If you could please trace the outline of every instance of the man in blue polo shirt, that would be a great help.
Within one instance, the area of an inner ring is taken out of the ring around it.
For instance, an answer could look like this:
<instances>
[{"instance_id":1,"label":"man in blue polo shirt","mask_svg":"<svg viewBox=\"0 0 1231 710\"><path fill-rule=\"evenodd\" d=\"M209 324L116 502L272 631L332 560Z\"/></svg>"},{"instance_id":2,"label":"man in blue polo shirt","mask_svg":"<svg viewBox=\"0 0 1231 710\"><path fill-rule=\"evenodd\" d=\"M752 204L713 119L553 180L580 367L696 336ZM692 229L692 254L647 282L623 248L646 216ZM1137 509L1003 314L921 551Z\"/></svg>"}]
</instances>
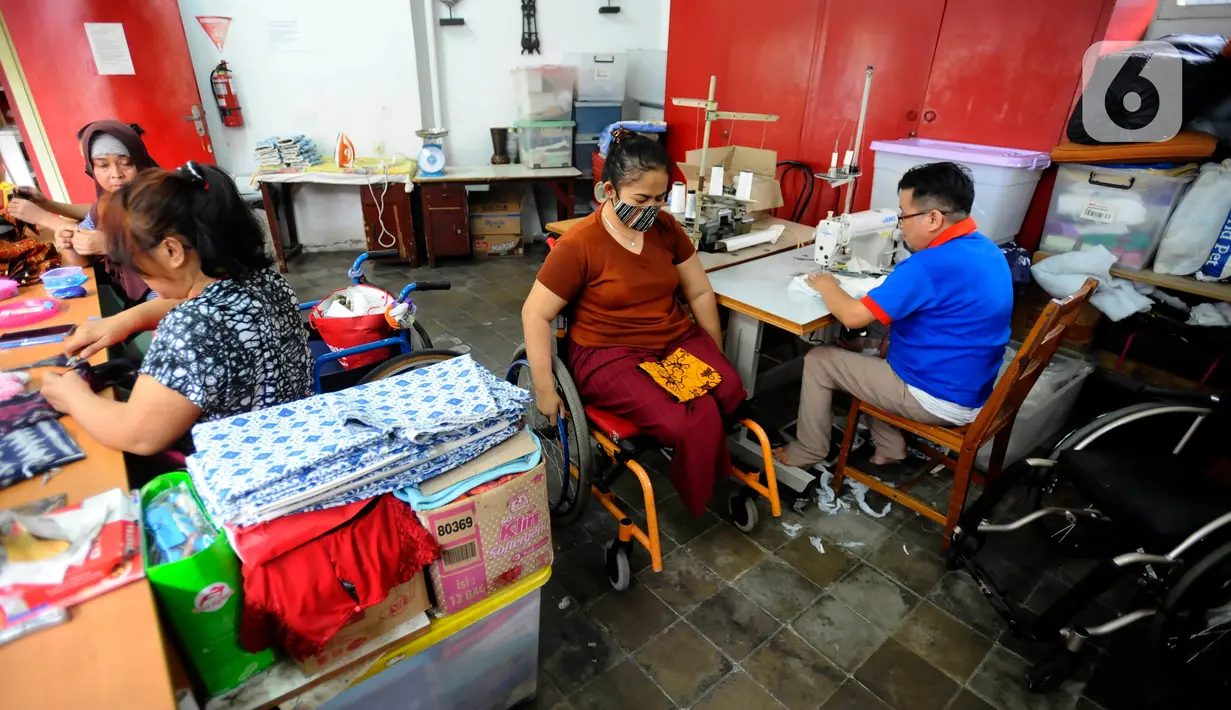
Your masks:
<instances>
[{"instance_id":1,"label":"man in blue polo shirt","mask_svg":"<svg viewBox=\"0 0 1231 710\"><path fill-rule=\"evenodd\" d=\"M905 243L914 254L899 263L882 284L858 300L845 293L830 273L815 274L810 281L834 316L848 328L861 329L876 320L891 328L887 360L828 346L816 347L806 355L796 441L776 454L781 462L805 468L828 458L830 451L833 389L843 390L886 411L926 424L962 425L973 422L992 390L1009 336L1013 296L1010 270L1000 248L979 232L970 214L974 199L974 184L964 168L953 163L933 163L908 170L899 183L900 225ZM876 450L872 462L882 466L903 459L907 454L901 431L885 422L868 417Z\"/></svg>"}]
</instances>

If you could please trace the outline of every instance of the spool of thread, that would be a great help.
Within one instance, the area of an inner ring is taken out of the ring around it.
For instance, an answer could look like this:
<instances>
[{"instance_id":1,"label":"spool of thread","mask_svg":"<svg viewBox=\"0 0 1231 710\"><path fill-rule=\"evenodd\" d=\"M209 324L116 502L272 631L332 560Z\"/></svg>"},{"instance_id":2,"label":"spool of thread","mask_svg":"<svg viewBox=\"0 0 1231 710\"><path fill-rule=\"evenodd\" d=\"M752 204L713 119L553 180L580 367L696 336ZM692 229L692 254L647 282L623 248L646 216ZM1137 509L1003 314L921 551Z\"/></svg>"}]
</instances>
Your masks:
<instances>
[{"instance_id":1,"label":"spool of thread","mask_svg":"<svg viewBox=\"0 0 1231 710\"><path fill-rule=\"evenodd\" d=\"M750 200L753 184L754 174L750 171L741 171L737 177L736 194L737 198L743 200Z\"/></svg>"},{"instance_id":2,"label":"spool of thread","mask_svg":"<svg viewBox=\"0 0 1231 710\"><path fill-rule=\"evenodd\" d=\"M837 151L834 151L831 156L830 168L829 173L837 173L840 167L838 160L838 155Z\"/></svg>"},{"instance_id":3,"label":"spool of thread","mask_svg":"<svg viewBox=\"0 0 1231 710\"><path fill-rule=\"evenodd\" d=\"M696 219L696 203L697 199L695 190L688 190L686 197L685 219Z\"/></svg>"},{"instance_id":4,"label":"spool of thread","mask_svg":"<svg viewBox=\"0 0 1231 710\"><path fill-rule=\"evenodd\" d=\"M687 199L687 189L685 183L677 181L673 183L670 193L668 207L669 211L674 214L682 214L685 210Z\"/></svg>"},{"instance_id":5,"label":"spool of thread","mask_svg":"<svg viewBox=\"0 0 1231 710\"><path fill-rule=\"evenodd\" d=\"M844 155L843 166L844 169L849 169L852 163L853 157L853 150L846 150Z\"/></svg>"},{"instance_id":6,"label":"spool of thread","mask_svg":"<svg viewBox=\"0 0 1231 710\"><path fill-rule=\"evenodd\" d=\"M721 166L712 166L711 171L710 180L708 186L708 194L718 196L723 195L724 177L724 168Z\"/></svg>"}]
</instances>

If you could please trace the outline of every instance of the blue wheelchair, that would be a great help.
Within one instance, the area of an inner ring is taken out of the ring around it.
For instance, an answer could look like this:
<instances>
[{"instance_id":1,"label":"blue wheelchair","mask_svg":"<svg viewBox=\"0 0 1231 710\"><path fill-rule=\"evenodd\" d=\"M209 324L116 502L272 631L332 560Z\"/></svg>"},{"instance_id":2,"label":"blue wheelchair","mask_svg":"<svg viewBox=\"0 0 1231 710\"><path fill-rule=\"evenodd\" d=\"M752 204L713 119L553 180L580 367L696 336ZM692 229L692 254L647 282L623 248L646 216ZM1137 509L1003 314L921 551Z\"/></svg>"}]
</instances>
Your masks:
<instances>
[{"instance_id":1,"label":"blue wheelchair","mask_svg":"<svg viewBox=\"0 0 1231 710\"><path fill-rule=\"evenodd\" d=\"M417 319L412 328L399 330L394 336L352 347L334 350L322 339L319 332L305 324L309 331L309 346L313 359L313 384L315 393L332 392L425 367L455 357L459 353L449 350L434 350L429 334ZM363 263L370 259L397 256L397 250L362 252L355 260L347 273L354 285L369 284L363 270ZM412 282L403 287L395 300L409 304L411 294L415 292L449 290L452 284L447 281L435 282ZM393 353L391 357L365 366L347 369L342 366L340 359L383 349ZM321 299L298 305L300 312L309 311L320 303Z\"/></svg>"}]
</instances>

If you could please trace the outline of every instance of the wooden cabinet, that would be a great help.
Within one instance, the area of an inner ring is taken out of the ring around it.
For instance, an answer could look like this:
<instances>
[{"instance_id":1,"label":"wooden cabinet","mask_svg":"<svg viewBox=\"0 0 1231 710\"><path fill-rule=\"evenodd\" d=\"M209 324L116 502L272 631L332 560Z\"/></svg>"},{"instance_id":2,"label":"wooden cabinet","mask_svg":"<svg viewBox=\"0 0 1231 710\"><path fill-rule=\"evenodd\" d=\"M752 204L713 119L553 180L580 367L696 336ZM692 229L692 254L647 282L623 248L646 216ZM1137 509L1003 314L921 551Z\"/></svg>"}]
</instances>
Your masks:
<instances>
[{"instance_id":1,"label":"wooden cabinet","mask_svg":"<svg viewBox=\"0 0 1231 710\"><path fill-rule=\"evenodd\" d=\"M419 184L421 199L427 256L430 267L435 268L437 259L445 257L470 256L472 252L469 229L469 220L464 186L460 184L442 183Z\"/></svg>"},{"instance_id":2,"label":"wooden cabinet","mask_svg":"<svg viewBox=\"0 0 1231 710\"><path fill-rule=\"evenodd\" d=\"M418 258L410 197L402 183L392 183L386 191L374 186L371 190L366 187L360 189L366 245L367 251L397 249L401 260L408 261L412 268L418 267Z\"/></svg>"}]
</instances>

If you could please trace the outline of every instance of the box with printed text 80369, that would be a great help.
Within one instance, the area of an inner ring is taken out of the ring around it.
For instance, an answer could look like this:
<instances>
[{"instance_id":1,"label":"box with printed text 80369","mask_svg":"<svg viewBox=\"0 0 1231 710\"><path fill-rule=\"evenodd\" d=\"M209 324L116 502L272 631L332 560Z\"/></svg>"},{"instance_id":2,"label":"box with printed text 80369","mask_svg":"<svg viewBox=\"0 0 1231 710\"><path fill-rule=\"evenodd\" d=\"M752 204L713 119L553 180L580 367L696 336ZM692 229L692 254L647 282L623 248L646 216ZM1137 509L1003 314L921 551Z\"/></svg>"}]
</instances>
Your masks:
<instances>
[{"instance_id":1,"label":"box with printed text 80369","mask_svg":"<svg viewBox=\"0 0 1231 710\"><path fill-rule=\"evenodd\" d=\"M442 556L429 569L438 609L446 614L453 614L480 601L525 577L551 564L553 558L545 464L541 464L526 472L503 478L470 491L470 495L443 507L418 513L420 520L442 547Z\"/></svg>"}]
</instances>

